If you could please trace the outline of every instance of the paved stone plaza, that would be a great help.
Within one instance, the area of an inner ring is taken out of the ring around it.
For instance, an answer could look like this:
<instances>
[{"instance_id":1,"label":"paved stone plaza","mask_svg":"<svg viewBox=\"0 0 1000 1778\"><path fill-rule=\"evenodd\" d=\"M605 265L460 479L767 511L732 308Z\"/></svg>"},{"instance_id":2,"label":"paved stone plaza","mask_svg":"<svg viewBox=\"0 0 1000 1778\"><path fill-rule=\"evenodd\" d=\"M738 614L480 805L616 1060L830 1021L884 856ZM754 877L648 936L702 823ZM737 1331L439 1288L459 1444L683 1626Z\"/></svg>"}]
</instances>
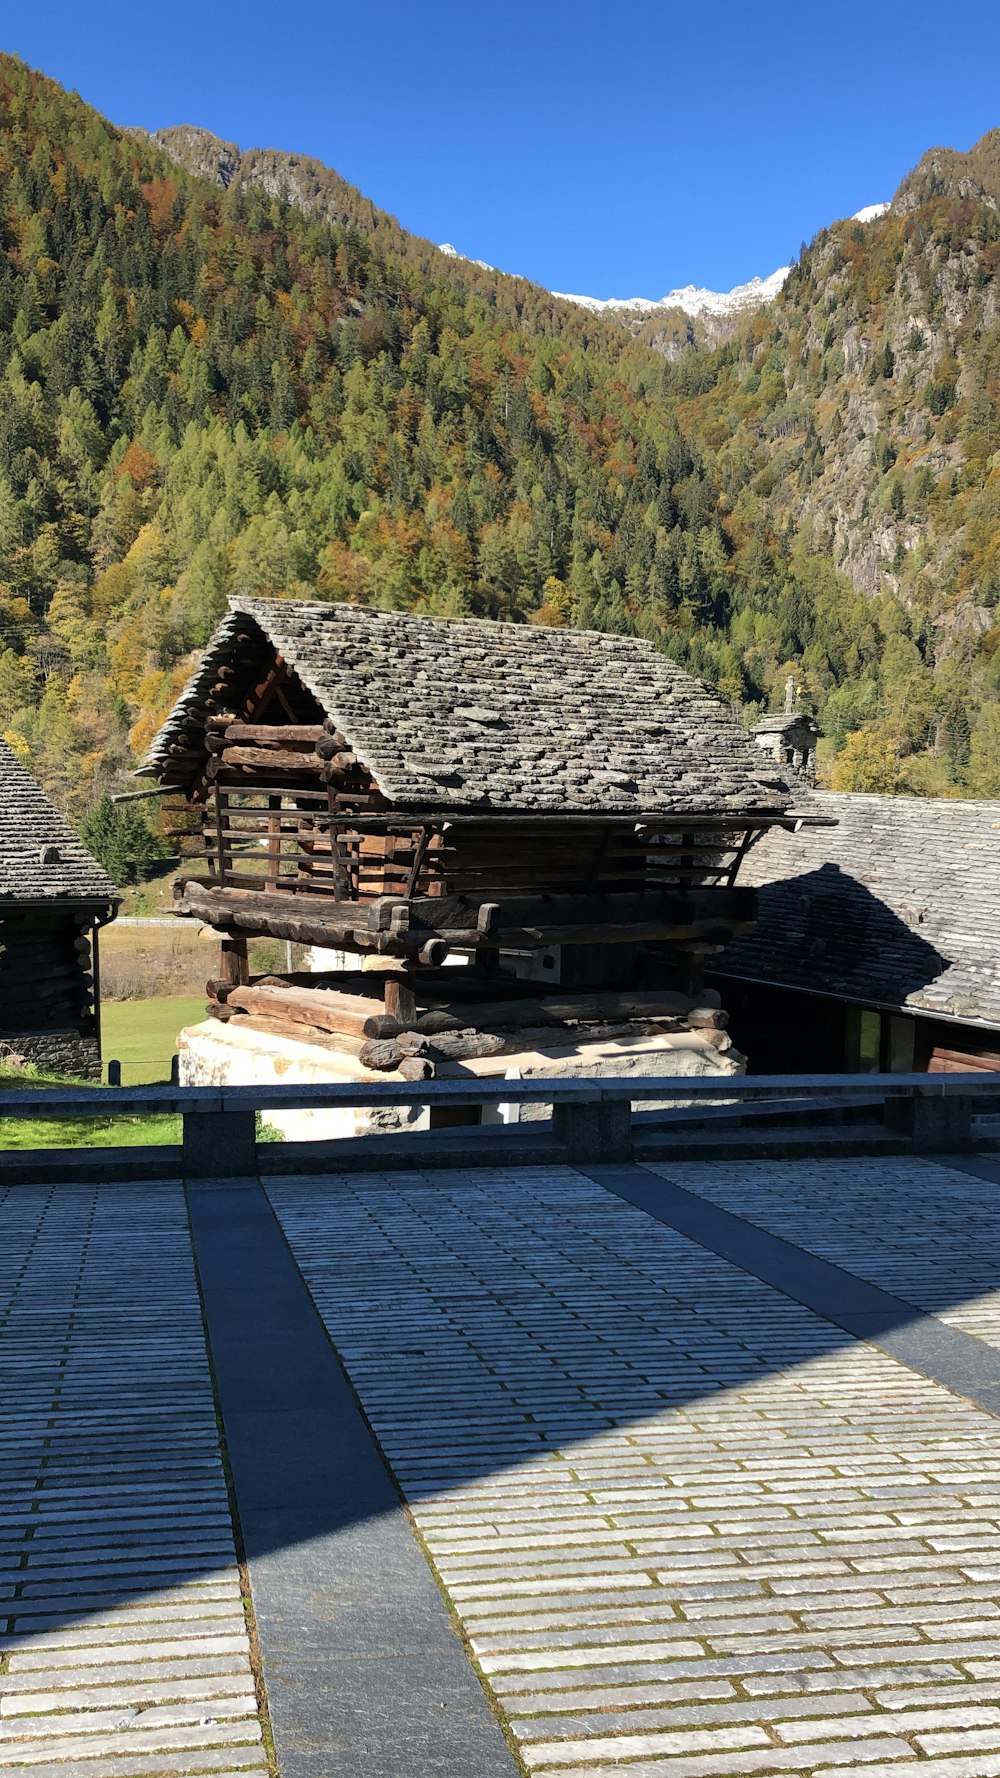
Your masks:
<instances>
[{"instance_id":1,"label":"paved stone plaza","mask_svg":"<svg viewBox=\"0 0 1000 1778\"><path fill-rule=\"evenodd\" d=\"M183 1189L181 1184L9 1189L0 1205L0 1487L5 1508L0 1555L0 1768L32 1778L277 1774L282 1778L498 1778L522 1770L543 1778L823 1778L850 1772L956 1778L1000 1776L1000 1418L1000 1168L880 1160L636 1167L349 1176Z\"/></svg>"}]
</instances>

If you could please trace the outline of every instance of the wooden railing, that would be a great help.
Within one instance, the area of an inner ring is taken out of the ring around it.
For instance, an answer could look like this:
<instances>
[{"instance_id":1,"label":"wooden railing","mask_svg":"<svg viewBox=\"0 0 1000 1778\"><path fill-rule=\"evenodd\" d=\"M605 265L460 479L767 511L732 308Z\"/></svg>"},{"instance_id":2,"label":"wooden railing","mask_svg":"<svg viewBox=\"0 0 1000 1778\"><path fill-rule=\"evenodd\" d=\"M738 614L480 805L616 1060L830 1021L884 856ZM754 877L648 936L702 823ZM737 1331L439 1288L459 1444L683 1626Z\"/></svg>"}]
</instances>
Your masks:
<instances>
[{"instance_id":1,"label":"wooden railing","mask_svg":"<svg viewBox=\"0 0 1000 1778\"><path fill-rule=\"evenodd\" d=\"M544 1104L554 1108L550 1134L562 1160L593 1163L630 1161L633 1153L633 1107L679 1101L688 1120L691 1105L733 1107L771 1102L789 1110L862 1101L880 1107L886 1128L918 1153L962 1152L975 1146L974 1118L978 1115L1000 1116L1000 1077L977 1074L936 1076L921 1074L664 1077L636 1079L437 1080L424 1082L202 1087L154 1086L130 1088L10 1089L0 1092L0 1118L51 1119L178 1114L184 1122L179 1171L192 1178L251 1174L263 1158L280 1170L281 1144L257 1149L257 1112L403 1107L465 1107ZM336 1167L349 1167L366 1143L385 1142L385 1137L360 1136L293 1145L300 1151L307 1145L317 1173ZM462 1134L483 1139L483 1165L504 1164L517 1152L516 1133L499 1124ZM396 1147L412 1153L414 1166L434 1166L434 1137L455 1138L456 1131L393 1132ZM128 1149L130 1159L141 1159L142 1149ZM546 1124L531 1124L530 1129L546 1133Z\"/></svg>"}]
</instances>

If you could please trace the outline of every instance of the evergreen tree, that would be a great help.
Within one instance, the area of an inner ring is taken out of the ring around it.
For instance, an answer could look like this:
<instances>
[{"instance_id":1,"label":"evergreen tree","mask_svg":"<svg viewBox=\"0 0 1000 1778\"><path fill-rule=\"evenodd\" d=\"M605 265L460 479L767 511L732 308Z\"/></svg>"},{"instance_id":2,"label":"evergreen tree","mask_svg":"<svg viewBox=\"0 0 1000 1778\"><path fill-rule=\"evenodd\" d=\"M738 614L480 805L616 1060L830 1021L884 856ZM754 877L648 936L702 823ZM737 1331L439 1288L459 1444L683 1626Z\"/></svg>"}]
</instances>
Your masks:
<instances>
[{"instance_id":1,"label":"evergreen tree","mask_svg":"<svg viewBox=\"0 0 1000 1778\"><path fill-rule=\"evenodd\" d=\"M110 795L105 794L88 813L81 824L80 832L83 842L117 885L122 888L147 879L154 863L163 856L163 847L143 815L129 804L115 804Z\"/></svg>"}]
</instances>

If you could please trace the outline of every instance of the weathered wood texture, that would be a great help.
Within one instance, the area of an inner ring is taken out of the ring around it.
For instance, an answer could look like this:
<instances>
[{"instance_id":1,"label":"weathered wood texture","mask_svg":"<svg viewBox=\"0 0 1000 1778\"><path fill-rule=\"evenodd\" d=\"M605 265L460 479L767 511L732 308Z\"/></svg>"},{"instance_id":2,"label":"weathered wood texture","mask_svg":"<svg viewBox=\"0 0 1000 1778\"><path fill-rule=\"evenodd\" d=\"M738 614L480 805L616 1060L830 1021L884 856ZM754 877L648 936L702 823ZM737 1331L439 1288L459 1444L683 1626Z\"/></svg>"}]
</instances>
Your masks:
<instances>
[{"instance_id":1,"label":"weathered wood texture","mask_svg":"<svg viewBox=\"0 0 1000 1778\"><path fill-rule=\"evenodd\" d=\"M95 1025L94 982L90 937L75 919L26 909L19 915L0 920L0 1034L33 1033L67 1028L90 1033Z\"/></svg>"},{"instance_id":2,"label":"weathered wood texture","mask_svg":"<svg viewBox=\"0 0 1000 1778\"><path fill-rule=\"evenodd\" d=\"M396 904L384 898L365 904L324 903L217 885L206 879L179 878L175 886L175 910L220 927L314 944L373 950L389 956L416 956L433 937L453 947L476 949L488 947L528 948L559 944L603 944L651 939L705 947L724 943L734 932L749 930L754 914L753 892L736 889L695 891L688 895L656 890L643 894L508 896L499 904L455 896L423 897L406 904L406 925L392 919ZM499 918L489 914L489 931L481 931L482 908L498 908Z\"/></svg>"}]
</instances>

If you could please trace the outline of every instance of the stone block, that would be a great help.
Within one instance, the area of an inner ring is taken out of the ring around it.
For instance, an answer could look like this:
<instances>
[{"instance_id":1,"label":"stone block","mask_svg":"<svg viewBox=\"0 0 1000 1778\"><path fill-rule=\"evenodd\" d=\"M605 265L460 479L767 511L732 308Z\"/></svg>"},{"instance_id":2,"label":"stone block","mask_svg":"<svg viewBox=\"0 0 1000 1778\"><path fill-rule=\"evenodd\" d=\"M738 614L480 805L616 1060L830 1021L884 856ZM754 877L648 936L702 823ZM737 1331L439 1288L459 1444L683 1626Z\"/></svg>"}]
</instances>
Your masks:
<instances>
[{"instance_id":1,"label":"stone block","mask_svg":"<svg viewBox=\"0 0 1000 1778\"><path fill-rule=\"evenodd\" d=\"M572 1163L618 1161L629 1161L633 1157L631 1104L627 1101L594 1101L557 1104L553 1105L553 1134L565 1151L567 1160Z\"/></svg>"},{"instance_id":2,"label":"stone block","mask_svg":"<svg viewBox=\"0 0 1000 1778\"><path fill-rule=\"evenodd\" d=\"M970 1096L957 1093L945 1093L939 1085L916 1088L912 1094L886 1099L885 1122L887 1128L909 1137L916 1153L943 1153L968 1151L973 1147L972 1122L975 1102Z\"/></svg>"},{"instance_id":3,"label":"stone block","mask_svg":"<svg viewBox=\"0 0 1000 1778\"><path fill-rule=\"evenodd\" d=\"M186 1113L183 1122L183 1161L185 1174L189 1178L244 1176L256 1173L256 1118L253 1109L227 1112Z\"/></svg>"}]
</instances>

